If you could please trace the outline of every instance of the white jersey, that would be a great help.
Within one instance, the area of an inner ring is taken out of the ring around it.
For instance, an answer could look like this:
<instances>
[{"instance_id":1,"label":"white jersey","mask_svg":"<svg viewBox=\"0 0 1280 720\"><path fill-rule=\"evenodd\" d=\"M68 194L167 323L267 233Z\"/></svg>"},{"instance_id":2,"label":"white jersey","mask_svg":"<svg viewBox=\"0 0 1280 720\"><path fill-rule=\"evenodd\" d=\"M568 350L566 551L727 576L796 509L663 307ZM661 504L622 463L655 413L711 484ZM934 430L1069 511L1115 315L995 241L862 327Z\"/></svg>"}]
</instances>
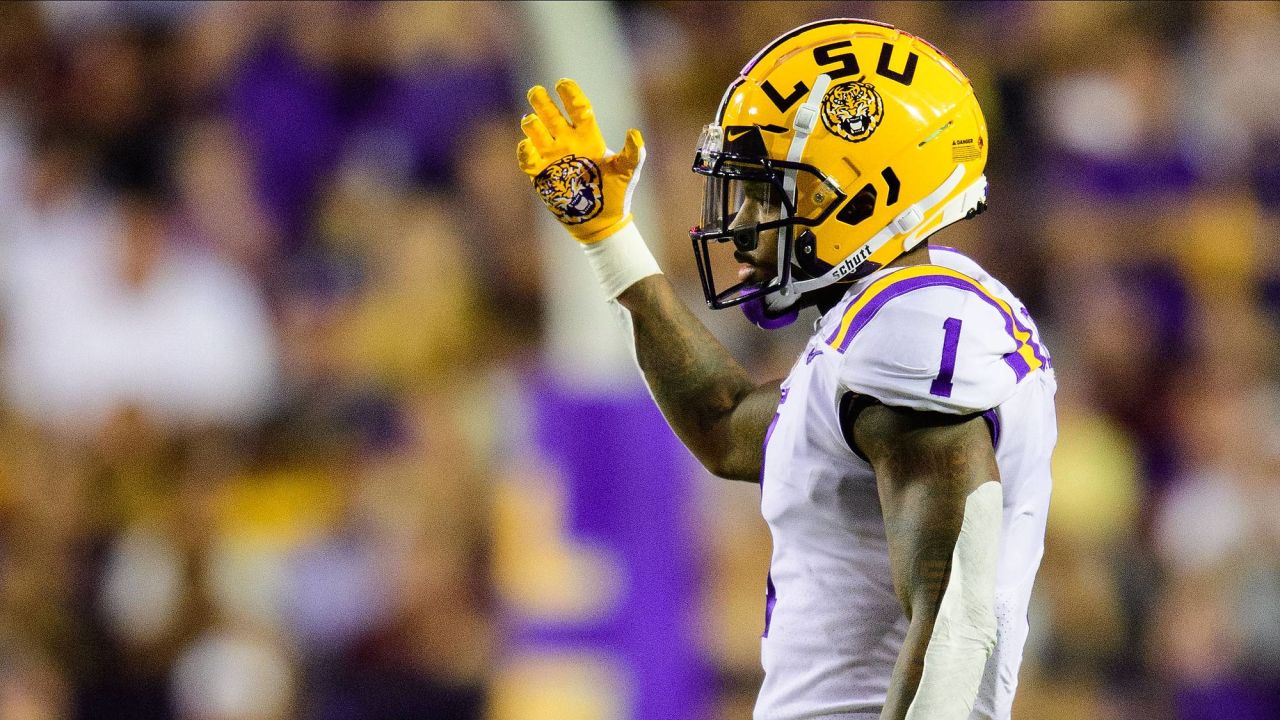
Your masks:
<instances>
[{"instance_id":1,"label":"white jersey","mask_svg":"<svg viewBox=\"0 0 1280 720\"><path fill-rule=\"evenodd\" d=\"M814 718L879 718L907 624L892 584L883 520L873 470L849 448L842 433L837 410L841 397L850 391L870 396L888 405L955 414L984 414L991 426L1003 492L1003 522L997 578L997 643L985 669L972 718L1009 719L1026 632L1031 586L1041 558L1050 491L1050 456L1057 437L1053 401L1056 386L1049 356L1025 307L1005 287L959 251L931 246L931 264L881 270L855 283L842 301L818 320L817 331L783 383L778 412L766 436L762 475L762 511L774 538L761 659L766 673L755 710L755 720L795 720Z\"/></svg>"}]
</instances>

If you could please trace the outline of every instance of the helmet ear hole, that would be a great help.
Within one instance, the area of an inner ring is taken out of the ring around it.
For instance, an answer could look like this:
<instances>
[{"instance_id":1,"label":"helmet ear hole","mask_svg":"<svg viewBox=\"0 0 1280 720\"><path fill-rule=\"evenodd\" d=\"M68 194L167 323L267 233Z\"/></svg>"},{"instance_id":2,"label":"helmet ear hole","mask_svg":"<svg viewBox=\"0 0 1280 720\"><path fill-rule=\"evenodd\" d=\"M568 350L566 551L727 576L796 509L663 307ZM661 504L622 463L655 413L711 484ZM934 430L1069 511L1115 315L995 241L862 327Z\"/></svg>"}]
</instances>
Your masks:
<instances>
[{"instance_id":1,"label":"helmet ear hole","mask_svg":"<svg viewBox=\"0 0 1280 720\"><path fill-rule=\"evenodd\" d=\"M797 236L794 255L797 266L811 277L819 277L831 270L832 266L817 258L817 237L812 230L806 229Z\"/></svg>"},{"instance_id":2,"label":"helmet ear hole","mask_svg":"<svg viewBox=\"0 0 1280 720\"><path fill-rule=\"evenodd\" d=\"M877 196L876 188L868 182L858 193L854 194L837 215L838 220L852 226L860 223L873 215L875 211Z\"/></svg>"}]
</instances>

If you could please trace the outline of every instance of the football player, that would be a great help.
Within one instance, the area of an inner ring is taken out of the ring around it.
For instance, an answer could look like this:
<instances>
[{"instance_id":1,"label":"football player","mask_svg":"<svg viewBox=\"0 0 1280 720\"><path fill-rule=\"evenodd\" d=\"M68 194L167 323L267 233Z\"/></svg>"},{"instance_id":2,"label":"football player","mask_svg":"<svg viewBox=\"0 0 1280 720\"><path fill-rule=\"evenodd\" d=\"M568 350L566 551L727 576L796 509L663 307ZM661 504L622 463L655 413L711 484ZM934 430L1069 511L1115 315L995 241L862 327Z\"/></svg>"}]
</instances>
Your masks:
<instances>
[{"instance_id":1,"label":"football player","mask_svg":"<svg viewBox=\"0 0 1280 720\"><path fill-rule=\"evenodd\" d=\"M763 514L774 537L761 652L765 675L755 710L756 719L859 718L950 720L1009 717L1025 637L1030 589L1041 558L1050 487L1050 455L1056 439L1052 362L1024 305L971 258L929 240L939 230L985 209L988 131L968 78L933 45L891 26L862 20L832 19L808 24L778 37L745 65L699 139L692 169L707 178L703 219L691 232L706 299L713 308L742 307L753 322L769 329L790 322L803 307L817 308L815 332L785 380L757 384L677 298L633 224L628 205L646 155L641 134L630 129L620 153L608 152L587 99L570 79L556 83L563 114L543 87L531 88L517 160L549 208L584 249L606 292L630 314L639 366L664 417L696 457L717 476L761 482ZM711 255L730 251L739 264L738 281L719 288Z\"/></svg>"}]
</instances>

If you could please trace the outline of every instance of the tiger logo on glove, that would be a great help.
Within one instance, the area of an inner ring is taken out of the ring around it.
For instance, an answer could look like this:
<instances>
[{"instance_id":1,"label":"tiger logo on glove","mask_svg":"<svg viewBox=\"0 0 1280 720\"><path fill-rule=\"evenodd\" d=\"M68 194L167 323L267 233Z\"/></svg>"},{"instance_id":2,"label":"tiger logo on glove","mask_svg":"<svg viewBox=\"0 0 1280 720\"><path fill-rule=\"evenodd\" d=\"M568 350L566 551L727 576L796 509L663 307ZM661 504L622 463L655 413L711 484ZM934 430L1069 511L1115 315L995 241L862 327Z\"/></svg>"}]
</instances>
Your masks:
<instances>
[{"instance_id":1,"label":"tiger logo on glove","mask_svg":"<svg viewBox=\"0 0 1280 720\"><path fill-rule=\"evenodd\" d=\"M867 139L878 128L883 116L883 101L872 84L856 80L831 88L822 100L821 112L823 123L830 132L850 142L860 142Z\"/></svg>"},{"instance_id":2,"label":"tiger logo on glove","mask_svg":"<svg viewBox=\"0 0 1280 720\"><path fill-rule=\"evenodd\" d=\"M544 202L563 224L579 224L595 218L604 207L600 184L601 177L599 168L593 161L573 155L569 155L549 165L535 178L534 183Z\"/></svg>"}]
</instances>

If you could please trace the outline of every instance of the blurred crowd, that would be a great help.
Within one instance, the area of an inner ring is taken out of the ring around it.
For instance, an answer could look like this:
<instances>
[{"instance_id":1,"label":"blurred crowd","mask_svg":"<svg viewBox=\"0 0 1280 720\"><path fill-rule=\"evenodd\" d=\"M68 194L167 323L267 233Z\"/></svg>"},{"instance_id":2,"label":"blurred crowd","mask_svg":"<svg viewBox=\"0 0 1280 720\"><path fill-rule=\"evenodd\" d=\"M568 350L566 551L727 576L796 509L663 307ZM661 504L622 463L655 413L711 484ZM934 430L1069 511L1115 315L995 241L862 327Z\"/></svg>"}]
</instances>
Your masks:
<instances>
[{"instance_id":1,"label":"blurred crowd","mask_svg":"<svg viewBox=\"0 0 1280 720\"><path fill-rule=\"evenodd\" d=\"M538 458L512 427L511 401L540 362L546 288L531 231L543 212L513 160L524 87L533 81L526 6L515 3L44 3L0 5L0 719L340 720L483 719L501 655L502 542L518 543L496 488L520 487ZM976 257L1028 303L1054 355L1060 387L1054 502L1015 718L1151 718L1261 720L1280 716L1280 108L1280 6L1268 3L662 2L612 4L634 66L649 156L644 183L662 211L647 231L666 272L719 336L762 378L786 373L804 329L764 335L733 313L705 311L685 229L698 218L702 184L688 169L698 132L744 61L780 32L814 19L847 15L891 22L940 46L971 76L991 128L990 211L937 238ZM758 645L769 544L753 487L710 480L690 463L704 545L702 647L714 681L708 718L746 718L759 680Z\"/></svg>"}]
</instances>

